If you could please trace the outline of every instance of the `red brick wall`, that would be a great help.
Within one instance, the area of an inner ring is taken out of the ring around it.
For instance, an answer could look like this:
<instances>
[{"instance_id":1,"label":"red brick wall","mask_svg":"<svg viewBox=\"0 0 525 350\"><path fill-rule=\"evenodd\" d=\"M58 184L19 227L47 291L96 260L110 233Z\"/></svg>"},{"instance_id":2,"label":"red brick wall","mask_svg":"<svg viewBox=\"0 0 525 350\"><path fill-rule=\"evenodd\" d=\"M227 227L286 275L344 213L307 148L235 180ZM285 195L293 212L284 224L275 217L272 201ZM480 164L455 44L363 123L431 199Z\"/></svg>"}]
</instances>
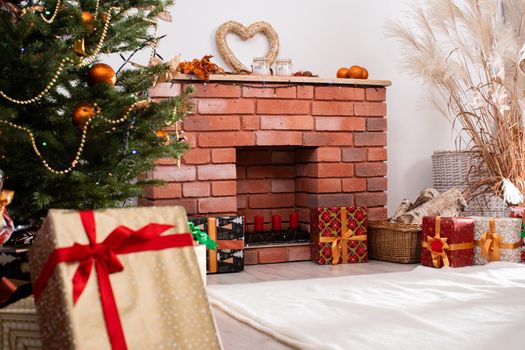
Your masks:
<instances>
[{"instance_id":1,"label":"red brick wall","mask_svg":"<svg viewBox=\"0 0 525 350\"><path fill-rule=\"evenodd\" d=\"M256 210L268 219L272 213L279 213L286 219L293 208L297 209L303 222L308 222L308 207L354 205L370 207L370 219L386 219L387 182L386 123L386 88L300 85L283 88L272 88L283 84L249 84L245 86L222 83L192 83L197 89L194 99L196 111L185 119L184 126L192 150L184 156L182 168L178 169L174 160L167 159L158 162L156 169L148 176L167 181L167 186L147 189L141 203L145 205L183 205L190 214L223 214L243 212L250 223ZM175 84L161 84L153 92L154 99L177 95L185 83Z\"/></svg>"}]
</instances>

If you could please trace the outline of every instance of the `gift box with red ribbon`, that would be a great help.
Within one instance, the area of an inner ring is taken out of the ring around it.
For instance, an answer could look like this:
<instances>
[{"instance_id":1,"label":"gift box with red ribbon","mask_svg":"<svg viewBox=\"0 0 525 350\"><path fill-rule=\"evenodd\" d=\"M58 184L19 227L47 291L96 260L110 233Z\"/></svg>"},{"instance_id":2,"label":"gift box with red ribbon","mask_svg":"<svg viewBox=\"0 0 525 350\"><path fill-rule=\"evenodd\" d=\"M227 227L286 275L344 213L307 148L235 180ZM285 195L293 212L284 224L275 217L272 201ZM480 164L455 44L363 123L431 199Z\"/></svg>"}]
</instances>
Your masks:
<instances>
[{"instance_id":1,"label":"gift box with red ribbon","mask_svg":"<svg viewBox=\"0 0 525 350\"><path fill-rule=\"evenodd\" d=\"M422 224L422 256L421 261L422 265L431 267L440 268L444 266L449 267L461 267L473 265L474 231L474 220L470 218L446 217L424 217Z\"/></svg>"},{"instance_id":2,"label":"gift box with red ribbon","mask_svg":"<svg viewBox=\"0 0 525 350\"><path fill-rule=\"evenodd\" d=\"M517 218L499 218L477 217L472 217L474 220L474 246L474 264L479 265L483 265L493 261L521 262L521 251L523 243L521 233L522 220Z\"/></svg>"},{"instance_id":3,"label":"gift box with red ribbon","mask_svg":"<svg viewBox=\"0 0 525 350\"><path fill-rule=\"evenodd\" d=\"M335 207L331 208L312 208L310 221L311 235L311 245L312 261L320 265L345 263L363 263L368 261L367 244L367 212L365 208L355 207Z\"/></svg>"},{"instance_id":4,"label":"gift box with red ribbon","mask_svg":"<svg viewBox=\"0 0 525 350\"><path fill-rule=\"evenodd\" d=\"M221 349L199 270L185 213L181 207L140 208L110 209L95 211L50 210L48 215L30 251L30 268L44 349L165 349L188 348L216 350Z\"/></svg>"},{"instance_id":5,"label":"gift box with red ribbon","mask_svg":"<svg viewBox=\"0 0 525 350\"><path fill-rule=\"evenodd\" d=\"M525 214L524 216L525 210L525 206L510 206L509 209L509 216L512 218L521 218L522 220L521 231L521 235L524 245L522 246L521 253L521 261L525 263Z\"/></svg>"}]
</instances>

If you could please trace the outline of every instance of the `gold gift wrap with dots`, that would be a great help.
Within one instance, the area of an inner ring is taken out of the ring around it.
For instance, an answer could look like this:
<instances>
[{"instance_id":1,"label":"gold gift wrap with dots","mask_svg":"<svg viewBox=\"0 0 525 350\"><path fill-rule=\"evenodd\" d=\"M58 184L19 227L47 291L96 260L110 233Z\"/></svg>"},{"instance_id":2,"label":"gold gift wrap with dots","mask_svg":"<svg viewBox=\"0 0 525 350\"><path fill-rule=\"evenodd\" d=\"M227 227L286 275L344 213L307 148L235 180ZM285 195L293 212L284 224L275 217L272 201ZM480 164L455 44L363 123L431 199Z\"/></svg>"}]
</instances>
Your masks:
<instances>
[{"instance_id":1,"label":"gold gift wrap with dots","mask_svg":"<svg viewBox=\"0 0 525 350\"><path fill-rule=\"evenodd\" d=\"M124 267L123 271L110 274L110 280L128 349L197 349L208 350L221 349L193 246L124 254L119 254L118 258ZM95 270L92 271L85 288L77 303L73 304L73 285L72 280L79 263L59 263L36 303L42 340L45 349L93 349L102 350L111 348L103 313ZM35 283L51 253L58 248L70 247L77 243L83 245L89 244L79 213L71 210L50 210L42 228L34 243L29 257L32 278ZM189 232L185 210L180 207L146 207L142 208L108 209L95 211L96 242L101 242L117 227L123 225L133 230L137 230L151 223L175 225L161 235L169 235Z\"/></svg>"}]
</instances>

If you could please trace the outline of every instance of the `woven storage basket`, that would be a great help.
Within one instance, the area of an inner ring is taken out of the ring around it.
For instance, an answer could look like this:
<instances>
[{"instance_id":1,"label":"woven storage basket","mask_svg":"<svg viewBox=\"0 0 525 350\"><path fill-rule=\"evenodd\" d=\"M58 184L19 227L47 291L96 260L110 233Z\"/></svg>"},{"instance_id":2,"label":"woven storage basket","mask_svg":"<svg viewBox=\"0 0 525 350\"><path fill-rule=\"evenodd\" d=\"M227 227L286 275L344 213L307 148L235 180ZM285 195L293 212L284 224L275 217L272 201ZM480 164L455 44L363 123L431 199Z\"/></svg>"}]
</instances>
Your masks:
<instances>
[{"instance_id":1,"label":"woven storage basket","mask_svg":"<svg viewBox=\"0 0 525 350\"><path fill-rule=\"evenodd\" d=\"M422 232L421 225L417 224L411 224L393 223L386 221L370 221L368 228L368 253L370 258L373 259L397 263L403 263L407 264L420 262L421 256L421 236Z\"/></svg>"},{"instance_id":2,"label":"woven storage basket","mask_svg":"<svg viewBox=\"0 0 525 350\"><path fill-rule=\"evenodd\" d=\"M455 187L463 191L467 189L470 184L481 178L477 175L469 170L473 167L477 168L479 162L475 156L475 152L461 151L435 151L432 157L433 187L441 193ZM463 214L465 216L486 216L503 217L507 215L508 207L502 199L496 196L485 194L477 197L469 201L467 209Z\"/></svg>"}]
</instances>

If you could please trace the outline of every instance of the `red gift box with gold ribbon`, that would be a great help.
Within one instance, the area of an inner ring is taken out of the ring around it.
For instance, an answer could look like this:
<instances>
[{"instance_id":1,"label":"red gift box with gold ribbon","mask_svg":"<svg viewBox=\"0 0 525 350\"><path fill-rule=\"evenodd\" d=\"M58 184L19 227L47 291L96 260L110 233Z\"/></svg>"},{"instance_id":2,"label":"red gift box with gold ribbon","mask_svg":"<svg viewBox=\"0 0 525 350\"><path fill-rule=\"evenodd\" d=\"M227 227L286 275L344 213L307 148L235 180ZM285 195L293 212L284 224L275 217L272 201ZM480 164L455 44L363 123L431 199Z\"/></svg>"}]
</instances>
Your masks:
<instances>
[{"instance_id":1,"label":"red gift box with gold ribbon","mask_svg":"<svg viewBox=\"0 0 525 350\"><path fill-rule=\"evenodd\" d=\"M367 244L367 212L365 208L355 207L335 207L331 208L312 208L310 221L311 231L311 250L313 262L321 265L330 264L335 265L339 263L363 263L368 261Z\"/></svg>"},{"instance_id":2,"label":"red gift box with gold ribbon","mask_svg":"<svg viewBox=\"0 0 525 350\"><path fill-rule=\"evenodd\" d=\"M473 266L474 230L474 220L469 218L435 217L424 217L422 224L422 256L421 261L422 265L431 267L440 268L444 266L455 267Z\"/></svg>"}]
</instances>

